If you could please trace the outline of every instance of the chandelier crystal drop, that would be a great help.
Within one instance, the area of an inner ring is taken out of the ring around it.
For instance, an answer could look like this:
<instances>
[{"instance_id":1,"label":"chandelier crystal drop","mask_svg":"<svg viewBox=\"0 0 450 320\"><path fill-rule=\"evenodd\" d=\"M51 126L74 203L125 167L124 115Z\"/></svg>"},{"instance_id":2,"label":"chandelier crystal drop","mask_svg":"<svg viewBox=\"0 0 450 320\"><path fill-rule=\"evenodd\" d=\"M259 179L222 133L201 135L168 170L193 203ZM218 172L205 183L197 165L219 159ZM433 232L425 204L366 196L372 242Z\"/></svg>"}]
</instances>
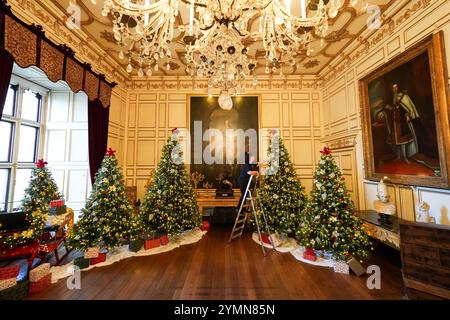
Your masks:
<instances>
[{"instance_id":1,"label":"chandelier crystal drop","mask_svg":"<svg viewBox=\"0 0 450 320\"><path fill-rule=\"evenodd\" d=\"M315 40L320 40L321 46L328 32L329 25L328 20L337 17L344 0L299 0L300 15L291 14L292 0L105 0L102 14L113 19L113 37L122 48L119 57L128 61L127 72L137 71L139 76L151 76L152 70L159 71L159 64L164 70L171 71L170 64L172 57L171 47L185 46L186 72L194 78L201 77L207 78L209 91L216 87L220 90L224 106L229 107L232 95L244 93L246 80L250 78L253 84L258 84L255 72L257 65L256 49L251 48L253 44L260 42L265 53L265 73L273 73L280 72L280 76L295 70L300 58L313 55L314 51L310 44ZM180 9L190 18L183 23L183 18L178 18ZM359 0L350 0L354 7ZM171 43L182 39L182 42Z\"/></svg>"}]
</instances>

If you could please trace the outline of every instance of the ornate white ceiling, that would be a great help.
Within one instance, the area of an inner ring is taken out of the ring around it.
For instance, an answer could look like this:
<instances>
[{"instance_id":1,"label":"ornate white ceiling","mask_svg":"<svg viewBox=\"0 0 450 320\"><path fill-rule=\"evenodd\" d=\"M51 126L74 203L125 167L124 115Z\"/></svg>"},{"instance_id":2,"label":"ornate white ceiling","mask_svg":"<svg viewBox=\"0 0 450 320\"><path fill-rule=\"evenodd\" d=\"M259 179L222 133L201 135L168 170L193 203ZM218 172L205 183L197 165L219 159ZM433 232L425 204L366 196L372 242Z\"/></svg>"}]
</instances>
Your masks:
<instances>
[{"instance_id":1,"label":"ornate white ceiling","mask_svg":"<svg viewBox=\"0 0 450 320\"><path fill-rule=\"evenodd\" d=\"M370 5L377 5L384 13L396 0L360 0L359 5L355 8L349 5L350 0L345 0L338 16L330 21L329 32L323 47L318 39L311 44L314 51L312 55L308 57L305 52L300 52L297 57L297 63L294 68L286 66L283 70L284 74L296 74L311 75L318 74L329 63L342 52L342 50L361 34L366 28L369 14L361 11L362 2L366 2ZM126 69L127 62L118 58L120 48L115 42L112 33L112 23L108 18L101 15L104 0L72 0L78 4L81 10L81 28L107 52ZM173 61L170 71L160 67L158 72L154 72L155 75L163 76L170 75L177 76L186 75L185 71L183 34L178 34L172 44ZM260 42L249 44L249 55L258 59L257 74L265 74L265 66L264 51ZM69 5L70 0L50 0L65 13ZM184 24L188 19L188 10L184 9L178 17L178 23ZM292 1L292 13L299 15L300 9L300 1ZM250 28L255 31L258 23L253 23Z\"/></svg>"}]
</instances>

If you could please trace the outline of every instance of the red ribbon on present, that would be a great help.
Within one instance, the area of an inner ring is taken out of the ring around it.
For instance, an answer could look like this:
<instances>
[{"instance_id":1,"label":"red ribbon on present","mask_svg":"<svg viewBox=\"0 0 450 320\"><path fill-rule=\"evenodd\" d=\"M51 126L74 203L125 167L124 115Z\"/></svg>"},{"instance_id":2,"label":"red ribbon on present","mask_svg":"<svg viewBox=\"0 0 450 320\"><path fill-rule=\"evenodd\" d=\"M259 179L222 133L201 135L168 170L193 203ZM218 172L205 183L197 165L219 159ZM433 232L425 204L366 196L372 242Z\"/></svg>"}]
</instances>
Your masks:
<instances>
[{"instance_id":1,"label":"red ribbon on present","mask_svg":"<svg viewBox=\"0 0 450 320\"><path fill-rule=\"evenodd\" d=\"M333 152L332 151L329 147L323 147L325 148L321 151L320 152L321 154L325 155L329 155Z\"/></svg>"},{"instance_id":2,"label":"red ribbon on present","mask_svg":"<svg viewBox=\"0 0 450 320\"><path fill-rule=\"evenodd\" d=\"M38 168L42 169L43 168L49 163L43 160L44 159L39 159L35 164L37 167Z\"/></svg>"},{"instance_id":3,"label":"red ribbon on present","mask_svg":"<svg viewBox=\"0 0 450 320\"><path fill-rule=\"evenodd\" d=\"M172 130L172 134L178 134L179 132L178 128L173 128Z\"/></svg>"},{"instance_id":4,"label":"red ribbon on present","mask_svg":"<svg viewBox=\"0 0 450 320\"><path fill-rule=\"evenodd\" d=\"M106 156L109 157L115 156L116 151L111 148L108 148L107 153L106 151Z\"/></svg>"}]
</instances>

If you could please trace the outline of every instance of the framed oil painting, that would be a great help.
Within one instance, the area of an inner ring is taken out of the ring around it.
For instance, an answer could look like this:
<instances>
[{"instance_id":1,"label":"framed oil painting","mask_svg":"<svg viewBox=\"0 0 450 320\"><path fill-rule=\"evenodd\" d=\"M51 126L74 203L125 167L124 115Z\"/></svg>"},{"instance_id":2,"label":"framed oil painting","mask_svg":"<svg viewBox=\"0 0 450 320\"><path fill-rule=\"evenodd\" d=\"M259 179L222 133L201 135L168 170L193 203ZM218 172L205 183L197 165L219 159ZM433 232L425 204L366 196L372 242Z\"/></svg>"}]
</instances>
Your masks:
<instances>
[{"instance_id":1,"label":"framed oil painting","mask_svg":"<svg viewBox=\"0 0 450 320\"><path fill-rule=\"evenodd\" d=\"M447 84L448 80L444 46L443 34L439 32L378 69L360 81L361 112L362 122L366 180L379 180L384 177L388 177L392 183L441 188L450 188L449 176L450 164L449 98Z\"/></svg>"},{"instance_id":2,"label":"framed oil painting","mask_svg":"<svg viewBox=\"0 0 450 320\"><path fill-rule=\"evenodd\" d=\"M219 108L218 97L198 96L188 96L189 104L189 122L188 127L191 133L190 148L190 156L191 162L189 166L190 173L198 172L204 176L203 182L199 184L198 188L205 188L205 182L213 188L217 188L221 177L228 176L233 188L237 188L237 183L242 165L245 148L251 146L249 152L257 158L259 147L258 139L259 133L260 97L256 95L233 97L233 107L230 111ZM204 153L214 155L213 159L206 160ZM245 134L242 140L237 137L239 131ZM202 137L199 145L195 138ZM215 133L210 136L206 132Z\"/></svg>"}]
</instances>

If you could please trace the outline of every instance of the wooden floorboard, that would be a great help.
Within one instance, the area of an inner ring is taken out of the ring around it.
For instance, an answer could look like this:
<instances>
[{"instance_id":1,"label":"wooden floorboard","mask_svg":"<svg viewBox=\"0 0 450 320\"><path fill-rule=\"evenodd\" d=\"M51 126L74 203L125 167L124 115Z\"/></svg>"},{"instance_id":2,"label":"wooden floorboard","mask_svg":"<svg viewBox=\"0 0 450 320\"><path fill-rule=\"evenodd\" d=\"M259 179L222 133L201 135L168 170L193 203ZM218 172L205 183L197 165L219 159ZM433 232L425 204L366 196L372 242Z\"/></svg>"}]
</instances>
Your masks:
<instances>
[{"instance_id":1,"label":"wooden floorboard","mask_svg":"<svg viewBox=\"0 0 450 320\"><path fill-rule=\"evenodd\" d=\"M334 273L332 269L313 266L297 261L290 253L280 253L269 250L268 257L263 257L260 247L252 241L250 234L244 234L243 238L228 243L229 228L213 227L209 233L197 243L184 246L162 254L127 259L106 267L97 268L81 273L81 290L67 290L65 278L59 281L44 292L28 297L32 299L185 299L211 300L244 299L278 300L289 299L402 299L403 295L401 272L397 254L383 247L377 248L372 257L365 265L375 264L381 267L381 290L369 290L366 285L367 276L345 275Z\"/></svg>"}]
</instances>

